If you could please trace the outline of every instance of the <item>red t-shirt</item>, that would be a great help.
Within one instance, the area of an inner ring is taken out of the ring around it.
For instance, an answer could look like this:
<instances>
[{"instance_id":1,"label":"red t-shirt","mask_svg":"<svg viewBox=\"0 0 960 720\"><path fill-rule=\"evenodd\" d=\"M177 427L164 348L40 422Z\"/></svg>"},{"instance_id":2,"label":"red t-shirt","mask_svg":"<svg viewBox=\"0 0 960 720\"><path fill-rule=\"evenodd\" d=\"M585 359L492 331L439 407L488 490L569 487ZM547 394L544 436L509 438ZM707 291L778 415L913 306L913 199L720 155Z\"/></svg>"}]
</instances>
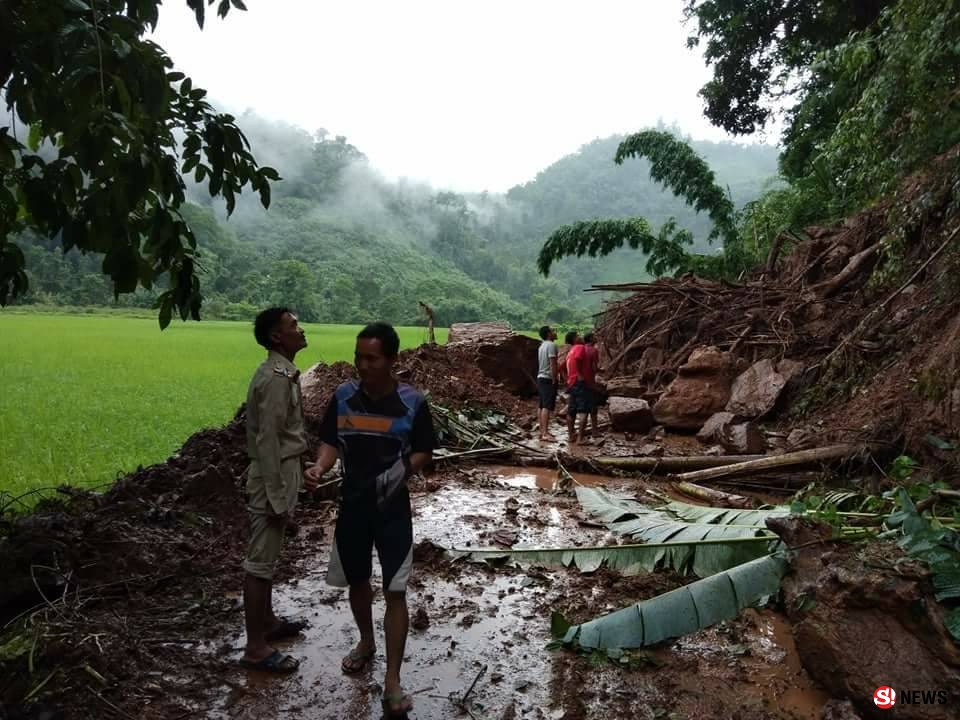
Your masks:
<instances>
[{"instance_id":1,"label":"red t-shirt","mask_svg":"<svg viewBox=\"0 0 960 720\"><path fill-rule=\"evenodd\" d=\"M599 365L599 351L595 345L583 345L583 359L581 363L581 374L583 379L591 386L596 382L596 372Z\"/></svg>"},{"instance_id":2,"label":"red t-shirt","mask_svg":"<svg viewBox=\"0 0 960 720\"><path fill-rule=\"evenodd\" d=\"M583 368L585 355L585 346L582 344L576 344L568 352L566 358L567 386L572 387L579 379L585 379Z\"/></svg>"}]
</instances>

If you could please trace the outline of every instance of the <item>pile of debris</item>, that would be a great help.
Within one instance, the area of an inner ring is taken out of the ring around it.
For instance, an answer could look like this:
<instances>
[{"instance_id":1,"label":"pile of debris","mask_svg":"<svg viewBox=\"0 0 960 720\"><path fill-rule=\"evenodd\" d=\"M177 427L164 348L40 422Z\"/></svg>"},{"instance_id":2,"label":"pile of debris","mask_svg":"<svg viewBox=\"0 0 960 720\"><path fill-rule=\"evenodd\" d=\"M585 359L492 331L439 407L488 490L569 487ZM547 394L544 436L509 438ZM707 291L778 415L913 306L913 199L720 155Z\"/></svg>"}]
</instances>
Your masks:
<instances>
[{"instance_id":1,"label":"pile of debris","mask_svg":"<svg viewBox=\"0 0 960 720\"><path fill-rule=\"evenodd\" d=\"M506 325L475 323L453 325L447 345L426 345L400 352L396 368L397 377L427 393L432 401L445 407L459 409L467 407L495 409L524 424L533 417L535 408L530 398L536 391L535 383L538 343L530 338L513 332ZM301 382L304 392L305 412L310 426L320 418L332 393L340 383L356 378L355 369L349 363L339 362L331 365L319 363L305 372Z\"/></svg>"},{"instance_id":2,"label":"pile of debris","mask_svg":"<svg viewBox=\"0 0 960 720\"><path fill-rule=\"evenodd\" d=\"M721 425L776 417L782 410L815 411L833 441L852 431L889 442L903 441L916 452L931 433L949 445L960 436L960 290L956 285L960 223L956 193L960 149L954 149L923 174L906 180L897 196L860 213L834 227L811 227L786 259L780 257L781 244L774 249L766 265L738 283L709 280L689 275L646 283L595 286L593 290L631 292L628 298L608 303L597 329L615 429L621 398L631 398L630 412L636 414L639 400L649 404L653 421L673 429L702 430L708 438L738 436L730 451L745 452L757 446L746 439L750 429L718 430ZM902 270L893 266L891 246L902 240Z\"/></svg>"}]
</instances>

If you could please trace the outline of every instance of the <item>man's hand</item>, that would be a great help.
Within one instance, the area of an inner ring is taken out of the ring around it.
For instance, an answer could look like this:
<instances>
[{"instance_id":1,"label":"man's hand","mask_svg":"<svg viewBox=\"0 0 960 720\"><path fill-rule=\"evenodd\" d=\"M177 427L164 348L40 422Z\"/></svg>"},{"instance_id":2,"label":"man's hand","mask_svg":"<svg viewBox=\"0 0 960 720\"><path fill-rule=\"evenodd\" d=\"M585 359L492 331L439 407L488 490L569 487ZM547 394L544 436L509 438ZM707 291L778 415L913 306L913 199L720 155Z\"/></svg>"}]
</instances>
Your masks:
<instances>
[{"instance_id":1,"label":"man's hand","mask_svg":"<svg viewBox=\"0 0 960 720\"><path fill-rule=\"evenodd\" d=\"M312 492L316 490L325 473L324 469L320 464L315 464L306 469L304 476L304 486L307 491Z\"/></svg>"}]
</instances>

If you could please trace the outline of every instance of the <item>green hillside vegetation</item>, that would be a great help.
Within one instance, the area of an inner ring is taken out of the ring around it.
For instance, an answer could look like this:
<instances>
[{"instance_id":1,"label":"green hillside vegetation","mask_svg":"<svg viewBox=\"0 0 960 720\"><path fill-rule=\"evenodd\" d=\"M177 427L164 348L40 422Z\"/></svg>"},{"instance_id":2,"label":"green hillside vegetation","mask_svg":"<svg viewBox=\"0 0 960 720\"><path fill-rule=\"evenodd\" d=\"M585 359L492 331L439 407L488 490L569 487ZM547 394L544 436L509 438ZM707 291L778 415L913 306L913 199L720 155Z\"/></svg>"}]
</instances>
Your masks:
<instances>
[{"instance_id":1,"label":"green hillside vegetation","mask_svg":"<svg viewBox=\"0 0 960 720\"><path fill-rule=\"evenodd\" d=\"M212 200L205 188L191 185L182 212L198 240L205 318L246 319L264 304L285 303L295 307L307 322L356 323L376 318L407 325L425 322L417 301L432 305L439 325L478 320L505 320L518 327L531 328L543 322L587 324L600 298L582 292L593 283L647 278L643 258L626 250L606 259L567 260L557 264L549 279L537 273L536 255L544 239L559 225L583 217L624 217L639 214L664 221L675 216L691 229L699 249L708 250L710 223L651 179L644 161L617 168L612 159L622 136L594 140L540 172L536 178L505 193L459 194L404 181L388 182L369 166L361 151L342 137L330 137L324 130L313 134L249 114L239 119L259 160L278 169L283 179L273 184L271 207L265 211L254 196L241 196L229 221L221 199ZM151 307L167 286L162 282L114 300L111 281L101 273L101 258L72 251L62 254L58 241L24 233L19 241L26 255L30 289L19 302L49 305ZM693 142L693 146L717 168L717 174L738 206L758 196L776 172L776 150L768 146Z\"/></svg>"}]
</instances>

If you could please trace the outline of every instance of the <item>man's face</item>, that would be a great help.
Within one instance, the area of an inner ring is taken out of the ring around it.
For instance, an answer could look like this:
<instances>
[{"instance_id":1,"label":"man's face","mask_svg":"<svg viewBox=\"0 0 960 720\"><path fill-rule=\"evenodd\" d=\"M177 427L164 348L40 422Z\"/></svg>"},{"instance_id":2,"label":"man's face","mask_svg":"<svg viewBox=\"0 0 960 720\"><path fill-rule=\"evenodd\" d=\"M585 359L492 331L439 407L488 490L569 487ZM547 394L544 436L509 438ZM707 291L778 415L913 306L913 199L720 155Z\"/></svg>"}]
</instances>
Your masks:
<instances>
[{"instance_id":1,"label":"man's face","mask_svg":"<svg viewBox=\"0 0 960 720\"><path fill-rule=\"evenodd\" d=\"M299 326L297 317L291 313L284 313L281 317L280 321L272 336L275 345L281 349L286 355L291 356L295 354L307 346L306 336L304 330Z\"/></svg>"},{"instance_id":2,"label":"man's face","mask_svg":"<svg viewBox=\"0 0 960 720\"><path fill-rule=\"evenodd\" d=\"M549 335L548 339L551 341L556 341L557 337L557 334L555 330L551 329L549 333Z\"/></svg>"},{"instance_id":3,"label":"man's face","mask_svg":"<svg viewBox=\"0 0 960 720\"><path fill-rule=\"evenodd\" d=\"M359 338L356 343L355 356L355 365L362 382L374 385L383 385L389 380L396 357L384 355L380 340L376 338Z\"/></svg>"}]
</instances>

